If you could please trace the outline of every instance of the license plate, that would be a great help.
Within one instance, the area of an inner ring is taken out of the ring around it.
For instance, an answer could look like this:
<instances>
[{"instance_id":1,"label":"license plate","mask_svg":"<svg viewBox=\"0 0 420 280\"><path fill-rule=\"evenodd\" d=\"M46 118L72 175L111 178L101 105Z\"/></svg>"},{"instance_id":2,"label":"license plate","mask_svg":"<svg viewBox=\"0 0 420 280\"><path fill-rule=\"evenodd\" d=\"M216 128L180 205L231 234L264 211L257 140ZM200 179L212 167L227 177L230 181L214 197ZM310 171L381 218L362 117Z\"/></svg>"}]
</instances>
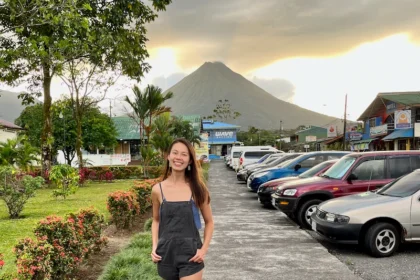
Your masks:
<instances>
[{"instance_id":1,"label":"license plate","mask_svg":"<svg viewBox=\"0 0 420 280\"><path fill-rule=\"evenodd\" d=\"M316 224L313 220L312 223L312 230L316 232Z\"/></svg>"},{"instance_id":2,"label":"license plate","mask_svg":"<svg viewBox=\"0 0 420 280\"><path fill-rule=\"evenodd\" d=\"M272 205L275 206L275 198L272 198Z\"/></svg>"}]
</instances>

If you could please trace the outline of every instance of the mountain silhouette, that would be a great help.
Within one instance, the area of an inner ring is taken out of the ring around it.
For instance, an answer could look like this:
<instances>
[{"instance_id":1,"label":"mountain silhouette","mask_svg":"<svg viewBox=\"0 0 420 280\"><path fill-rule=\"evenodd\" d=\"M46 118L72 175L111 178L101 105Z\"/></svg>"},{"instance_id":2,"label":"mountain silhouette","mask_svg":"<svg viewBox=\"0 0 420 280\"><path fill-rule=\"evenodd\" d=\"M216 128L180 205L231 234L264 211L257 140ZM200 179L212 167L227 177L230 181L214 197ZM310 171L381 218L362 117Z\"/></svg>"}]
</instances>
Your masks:
<instances>
[{"instance_id":1,"label":"mountain silhouette","mask_svg":"<svg viewBox=\"0 0 420 280\"><path fill-rule=\"evenodd\" d=\"M264 129L279 129L281 120L285 129L293 129L301 125L306 125L325 126L333 124L340 126L341 121L336 118L311 111L279 99L257 86L239 74L236 73L220 62L207 62L168 90L174 92L174 97L164 103L165 105L170 106L174 115L193 115L197 114L205 117L213 114L213 112L219 100L228 100L232 107L232 110L241 113L240 117L234 120L227 120L227 122L242 126L240 130L247 130L249 126Z\"/></svg>"},{"instance_id":2,"label":"mountain silhouette","mask_svg":"<svg viewBox=\"0 0 420 280\"><path fill-rule=\"evenodd\" d=\"M20 115L20 114L25 108L26 107L21 104L22 100L18 98L19 93L1 90L0 91L0 119L3 119L8 121L14 123L16 118L17 119Z\"/></svg>"}]
</instances>

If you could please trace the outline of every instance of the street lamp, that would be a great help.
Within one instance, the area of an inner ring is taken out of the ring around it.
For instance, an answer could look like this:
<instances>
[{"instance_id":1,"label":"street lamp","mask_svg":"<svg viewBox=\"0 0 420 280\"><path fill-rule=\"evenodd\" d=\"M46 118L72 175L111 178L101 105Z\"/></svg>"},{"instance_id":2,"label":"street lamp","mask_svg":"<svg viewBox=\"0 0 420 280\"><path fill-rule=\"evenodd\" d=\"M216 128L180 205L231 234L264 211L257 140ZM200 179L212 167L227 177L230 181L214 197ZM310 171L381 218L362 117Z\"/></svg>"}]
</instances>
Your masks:
<instances>
[{"instance_id":1,"label":"street lamp","mask_svg":"<svg viewBox=\"0 0 420 280\"><path fill-rule=\"evenodd\" d=\"M63 153L65 156L65 149L66 133L66 126L65 128L66 124L65 115L61 112L60 111L59 117L61 120L62 118L64 122L63 131L63 136L64 134L63 141Z\"/></svg>"}]
</instances>

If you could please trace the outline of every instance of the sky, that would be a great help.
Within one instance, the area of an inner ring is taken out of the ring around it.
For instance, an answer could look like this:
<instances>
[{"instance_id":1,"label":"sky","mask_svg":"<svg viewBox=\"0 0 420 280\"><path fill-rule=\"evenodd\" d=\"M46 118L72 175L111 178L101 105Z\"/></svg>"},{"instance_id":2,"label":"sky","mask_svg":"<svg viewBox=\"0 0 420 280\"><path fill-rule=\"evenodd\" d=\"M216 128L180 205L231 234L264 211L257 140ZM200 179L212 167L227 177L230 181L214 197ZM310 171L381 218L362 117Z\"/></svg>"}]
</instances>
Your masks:
<instances>
[{"instance_id":1,"label":"sky","mask_svg":"<svg viewBox=\"0 0 420 280\"><path fill-rule=\"evenodd\" d=\"M350 1L328 0L266 0L262 1L240 0L174 0L164 12L160 12L157 20L147 26L149 62L153 69L144 77L141 85L154 84L166 90L207 61L221 61L234 71L242 75L276 97L308 109L340 118L344 116L345 94L348 96L348 118L356 120L379 92L420 90L420 80L417 76L417 69L420 64L420 0L354 0ZM133 82L122 78L118 86L110 92L112 106L128 93ZM56 97L65 91L60 81L55 79L52 87ZM101 105L108 106L109 99Z\"/></svg>"}]
</instances>

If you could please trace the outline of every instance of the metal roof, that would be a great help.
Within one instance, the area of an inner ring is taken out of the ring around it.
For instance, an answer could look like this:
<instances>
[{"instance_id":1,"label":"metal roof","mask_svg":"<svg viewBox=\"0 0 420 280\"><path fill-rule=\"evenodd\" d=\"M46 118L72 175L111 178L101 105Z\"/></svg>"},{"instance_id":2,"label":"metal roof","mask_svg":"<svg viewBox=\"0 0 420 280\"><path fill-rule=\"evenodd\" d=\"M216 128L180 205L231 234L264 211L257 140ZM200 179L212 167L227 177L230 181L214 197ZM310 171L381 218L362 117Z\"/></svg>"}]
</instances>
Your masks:
<instances>
[{"instance_id":1,"label":"metal roof","mask_svg":"<svg viewBox=\"0 0 420 280\"><path fill-rule=\"evenodd\" d=\"M384 141L392 141L396 139L403 138L412 138L414 135L414 130L413 128L410 128L406 129L397 129L393 132L382 139Z\"/></svg>"},{"instance_id":2,"label":"metal roof","mask_svg":"<svg viewBox=\"0 0 420 280\"><path fill-rule=\"evenodd\" d=\"M0 119L0 127L3 127L13 129L22 129L21 127L14 124L10 122L3 119Z\"/></svg>"},{"instance_id":3,"label":"metal roof","mask_svg":"<svg viewBox=\"0 0 420 280\"><path fill-rule=\"evenodd\" d=\"M203 130L210 130L227 129L236 129L241 127L239 126L237 126L237 125L220 122L214 121L216 122L211 122L204 120L203 121Z\"/></svg>"},{"instance_id":4,"label":"metal roof","mask_svg":"<svg viewBox=\"0 0 420 280\"><path fill-rule=\"evenodd\" d=\"M122 140L139 140L140 138L140 132L139 125L131 118L127 116L122 116L118 117L113 117L112 120L113 121L115 126L118 133L117 139ZM146 136L143 137L146 138Z\"/></svg>"}]
</instances>

